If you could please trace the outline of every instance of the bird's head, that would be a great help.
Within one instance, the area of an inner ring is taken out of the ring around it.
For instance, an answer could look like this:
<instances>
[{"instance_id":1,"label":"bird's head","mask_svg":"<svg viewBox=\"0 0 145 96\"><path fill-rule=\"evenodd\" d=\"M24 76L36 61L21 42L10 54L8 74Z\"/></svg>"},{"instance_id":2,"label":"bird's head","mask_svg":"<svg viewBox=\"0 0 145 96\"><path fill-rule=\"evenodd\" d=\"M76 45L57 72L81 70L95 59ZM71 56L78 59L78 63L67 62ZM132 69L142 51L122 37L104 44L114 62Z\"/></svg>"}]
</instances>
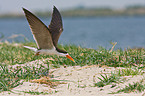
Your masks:
<instances>
[{"instance_id":1,"label":"bird's head","mask_svg":"<svg viewBox=\"0 0 145 96\"><path fill-rule=\"evenodd\" d=\"M67 57L69 59L74 62L75 62L73 58L68 54L69 53L64 50L58 49L56 46L56 49L58 53L59 56Z\"/></svg>"},{"instance_id":2,"label":"bird's head","mask_svg":"<svg viewBox=\"0 0 145 96\"><path fill-rule=\"evenodd\" d=\"M69 59L74 62L75 62L73 58L67 53L59 53L59 56L67 57Z\"/></svg>"}]
</instances>

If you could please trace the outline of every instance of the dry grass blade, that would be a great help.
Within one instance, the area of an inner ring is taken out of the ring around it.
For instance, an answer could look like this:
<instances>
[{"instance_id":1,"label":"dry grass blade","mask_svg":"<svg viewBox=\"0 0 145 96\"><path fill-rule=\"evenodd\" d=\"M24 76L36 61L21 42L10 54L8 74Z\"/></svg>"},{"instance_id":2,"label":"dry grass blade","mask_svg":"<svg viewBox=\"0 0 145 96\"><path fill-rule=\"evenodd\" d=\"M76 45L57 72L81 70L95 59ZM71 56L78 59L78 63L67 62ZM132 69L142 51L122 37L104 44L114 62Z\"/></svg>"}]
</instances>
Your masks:
<instances>
[{"instance_id":1,"label":"dry grass blade","mask_svg":"<svg viewBox=\"0 0 145 96\"><path fill-rule=\"evenodd\" d=\"M36 79L29 81L35 83L46 84L50 86L52 88L53 88L59 85L60 84L67 84L65 82L61 82L58 80L51 80L51 78L45 76L43 77L39 78L41 79Z\"/></svg>"},{"instance_id":2,"label":"dry grass blade","mask_svg":"<svg viewBox=\"0 0 145 96\"><path fill-rule=\"evenodd\" d=\"M110 51L108 52L112 52L114 48L117 43L117 42L113 43L110 43L113 45Z\"/></svg>"},{"instance_id":3,"label":"dry grass blade","mask_svg":"<svg viewBox=\"0 0 145 96\"><path fill-rule=\"evenodd\" d=\"M0 39L0 41L5 41L3 40L7 41L9 39L14 39L18 37L22 37L23 38L27 41L29 41L28 37L27 39L23 34L14 34L6 38L3 37L5 36L1 36Z\"/></svg>"}]
</instances>

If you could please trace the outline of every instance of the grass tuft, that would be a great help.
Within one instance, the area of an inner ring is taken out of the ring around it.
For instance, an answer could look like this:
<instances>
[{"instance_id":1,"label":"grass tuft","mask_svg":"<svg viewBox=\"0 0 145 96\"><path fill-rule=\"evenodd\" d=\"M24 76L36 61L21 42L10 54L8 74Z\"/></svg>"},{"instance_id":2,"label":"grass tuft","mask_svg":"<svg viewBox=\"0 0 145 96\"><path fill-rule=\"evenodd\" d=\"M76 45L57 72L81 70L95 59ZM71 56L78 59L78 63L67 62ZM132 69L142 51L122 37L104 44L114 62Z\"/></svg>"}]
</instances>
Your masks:
<instances>
[{"instance_id":1,"label":"grass tuft","mask_svg":"<svg viewBox=\"0 0 145 96\"><path fill-rule=\"evenodd\" d=\"M126 84L125 88L123 88L117 91L118 92L113 92L110 94L116 94L122 92L127 93L134 92L138 92L136 91L141 92L145 90L145 83L144 85L140 82L135 82L137 83L130 84L127 86Z\"/></svg>"},{"instance_id":2,"label":"grass tuft","mask_svg":"<svg viewBox=\"0 0 145 96\"><path fill-rule=\"evenodd\" d=\"M127 68L123 69L120 69L114 73L117 74L119 76L131 76L129 75L133 76L138 75L142 75L143 74L143 70L141 70L137 68Z\"/></svg>"},{"instance_id":3,"label":"grass tuft","mask_svg":"<svg viewBox=\"0 0 145 96\"><path fill-rule=\"evenodd\" d=\"M4 91L8 91L13 88L18 86L18 85L22 84L21 79L20 77L19 79L19 74L17 74L21 71L19 70L12 71L9 69L8 68L6 65L1 65L0 63L0 78L1 76L0 81L0 92Z\"/></svg>"},{"instance_id":4,"label":"grass tuft","mask_svg":"<svg viewBox=\"0 0 145 96\"><path fill-rule=\"evenodd\" d=\"M22 92L33 95L47 95L52 93L50 92L51 93L45 92L32 91L28 90L30 91L19 91Z\"/></svg>"},{"instance_id":5,"label":"grass tuft","mask_svg":"<svg viewBox=\"0 0 145 96\"><path fill-rule=\"evenodd\" d=\"M109 76L105 75L107 74L103 75L101 73L101 77L103 78L98 77L98 78L100 81L96 83L94 83L94 86L100 87L104 87L104 86L114 83L118 83L122 81L119 81L120 77L119 77L115 74L111 73L111 75ZM114 84L113 86L115 87Z\"/></svg>"},{"instance_id":6,"label":"grass tuft","mask_svg":"<svg viewBox=\"0 0 145 96\"><path fill-rule=\"evenodd\" d=\"M125 80L124 79L120 77L123 76L128 76L132 75L130 76L138 75L142 75L143 74L142 70L140 70L136 68L132 69L131 68L127 68L125 69L120 69L117 71L111 72L111 75L109 76L105 75L107 74L103 75L101 73L101 77L103 78L98 77L98 78L100 81L96 83L94 83L94 86L101 87L105 87L103 86L109 85L113 83L121 83ZM112 85L112 86L116 87L113 85Z\"/></svg>"}]
</instances>

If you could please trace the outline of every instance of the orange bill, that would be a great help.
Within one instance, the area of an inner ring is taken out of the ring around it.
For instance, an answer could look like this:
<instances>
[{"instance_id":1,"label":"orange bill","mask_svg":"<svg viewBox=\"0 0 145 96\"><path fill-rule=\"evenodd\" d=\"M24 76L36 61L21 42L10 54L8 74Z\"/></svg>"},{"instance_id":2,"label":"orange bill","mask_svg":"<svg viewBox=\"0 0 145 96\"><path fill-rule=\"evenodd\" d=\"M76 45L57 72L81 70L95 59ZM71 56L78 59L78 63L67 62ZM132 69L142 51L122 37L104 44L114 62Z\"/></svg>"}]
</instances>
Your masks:
<instances>
[{"instance_id":1,"label":"orange bill","mask_svg":"<svg viewBox=\"0 0 145 96\"><path fill-rule=\"evenodd\" d=\"M66 55L66 57L74 62L75 62L73 58L69 55Z\"/></svg>"}]
</instances>

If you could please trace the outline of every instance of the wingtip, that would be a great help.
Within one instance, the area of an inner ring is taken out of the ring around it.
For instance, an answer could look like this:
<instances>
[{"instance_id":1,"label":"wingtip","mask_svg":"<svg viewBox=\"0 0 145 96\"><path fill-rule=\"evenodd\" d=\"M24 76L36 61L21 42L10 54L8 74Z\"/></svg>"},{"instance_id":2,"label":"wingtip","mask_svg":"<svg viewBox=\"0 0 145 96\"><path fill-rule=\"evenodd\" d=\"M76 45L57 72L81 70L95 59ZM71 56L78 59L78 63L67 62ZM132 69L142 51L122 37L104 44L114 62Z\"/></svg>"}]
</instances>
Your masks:
<instances>
[{"instance_id":1,"label":"wingtip","mask_svg":"<svg viewBox=\"0 0 145 96\"><path fill-rule=\"evenodd\" d=\"M25 14L32 14L30 11L25 8L22 7L23 10Z\"/></svg>"},{"instance_id":2,"label":"wingtip","mask_svg":"<svg viewBox=\"0 0 145 96\"><path fill-rule=\"evenodd\" d=\"M23 7L22 8L23 10L27 10Z\"/></svg>"},{"instance_id":3,"label":"wingtip","mask_svg":"<svg viewBox=\"0 0 145 96\"><path fill-rule=\"evenodd\" d=\"M53 9L55 9L56 8L53 4Z\"/></svg>"},{"instance_id":4,"label":"wingtip","mask_svg":"<svg viewBox=\"0 0 145 96\"><path fill-rule=\"evenodd\" d=\"M54 5L53 6L53 10L58 10Z\"/></svg>"},{"instance_id":5,"label":"wingtip","mask_svg":"<svg viewBox=\"0 0 145 96\"><path fill-rule=\"evenodd\" d=\"M24 12L29 11L23 7L22 8Z\"/></svg>"}]
</instances>

